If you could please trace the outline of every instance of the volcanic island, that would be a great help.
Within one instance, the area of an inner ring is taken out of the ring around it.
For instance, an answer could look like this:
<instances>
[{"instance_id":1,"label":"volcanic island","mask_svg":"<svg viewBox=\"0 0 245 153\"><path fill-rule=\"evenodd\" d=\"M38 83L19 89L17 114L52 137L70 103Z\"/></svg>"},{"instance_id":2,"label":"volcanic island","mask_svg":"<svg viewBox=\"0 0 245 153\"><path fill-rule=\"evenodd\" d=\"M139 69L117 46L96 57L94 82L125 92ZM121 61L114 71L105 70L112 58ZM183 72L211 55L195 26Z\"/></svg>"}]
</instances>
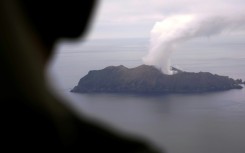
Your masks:
<instances>
[{"instance_id":1,"label":"volcanic island","mask_svg":"<svg viewBox=\"0 0 245 153\"><path fill-rule=\"evenodd\" d=\"M242 89L245 82L240 79L233 79L227 76L223 76L206 72L186 72L173 67L171 68L175 73L172 75L168 75L163 73L158 69L153 66L145 65L141 65L137 67L133 68L128 68L122 65L118 66L110 66L105 68L101 70L92 70L88 72L88 74L81 78L77 85L70 91L77 93L129 93L152 94L157 94L180 93L199 93L208 92L223 91L233 89Z\"/></svg>"}]
</instances>

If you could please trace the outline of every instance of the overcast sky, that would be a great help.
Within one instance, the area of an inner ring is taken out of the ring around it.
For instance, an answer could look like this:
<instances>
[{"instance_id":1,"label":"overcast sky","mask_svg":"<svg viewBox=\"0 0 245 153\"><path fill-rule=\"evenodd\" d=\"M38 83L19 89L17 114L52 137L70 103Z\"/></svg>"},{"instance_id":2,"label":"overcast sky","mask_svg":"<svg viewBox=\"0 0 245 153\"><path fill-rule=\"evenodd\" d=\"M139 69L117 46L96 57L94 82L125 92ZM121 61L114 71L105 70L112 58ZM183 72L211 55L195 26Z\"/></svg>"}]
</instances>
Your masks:
<instances>
[{"instance_id":1,"label":"overcast sky","mask_svg":"<svg viewBox=\"0 0 245 153\"><path fill-rule=\"evenodd\" d=\"M121 0L123 1L115 0L102 0L97 10L89 35L90 38L112 38L149 37L151 29L157 21L161 21L166 18L172 15L189 14L225 14L233 16L244 14L245 10L245 0Z\"/></svg>"}]
</instances>

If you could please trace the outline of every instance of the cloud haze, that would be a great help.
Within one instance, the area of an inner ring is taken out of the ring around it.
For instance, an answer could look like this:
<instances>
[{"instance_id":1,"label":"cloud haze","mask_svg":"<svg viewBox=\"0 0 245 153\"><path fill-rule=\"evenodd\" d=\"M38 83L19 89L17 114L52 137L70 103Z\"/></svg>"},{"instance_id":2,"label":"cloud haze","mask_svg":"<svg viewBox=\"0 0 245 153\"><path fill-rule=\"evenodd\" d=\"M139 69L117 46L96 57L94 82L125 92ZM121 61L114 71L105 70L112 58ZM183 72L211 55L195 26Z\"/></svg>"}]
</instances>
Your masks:
<instances>
[{"instance_id":1,"label":"cloud haze","mask_svg":"<svg viewBox=\"0 0 245 153\"><path fill-rule=\"evenodd\" d=\"M92 29L91 28L90 38L117 38L140 37L149 37L150 31L154 25L156 21L160 21L168 17L173 15L190 14L221 14L225 13L238 14L243 14L245 9L245 0L205 0L207 1L199 0L125 0L121 1L109 0L102 0L98 8L97 12Z\"/></svg>"}]
</instances>

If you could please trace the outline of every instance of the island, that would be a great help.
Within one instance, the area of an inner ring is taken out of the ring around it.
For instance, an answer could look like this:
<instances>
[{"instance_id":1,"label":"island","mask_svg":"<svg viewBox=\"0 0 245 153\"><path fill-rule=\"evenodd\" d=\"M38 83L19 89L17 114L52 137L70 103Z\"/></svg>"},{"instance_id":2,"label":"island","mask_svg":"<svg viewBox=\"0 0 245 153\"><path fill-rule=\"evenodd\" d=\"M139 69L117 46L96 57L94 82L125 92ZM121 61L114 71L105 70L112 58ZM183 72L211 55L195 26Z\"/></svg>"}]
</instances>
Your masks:
<instances>
[{"instance_id":1,"label":"island","mask_svg":"<svg viewBox=\"0 0 245 153\"><path fill-rule=\"evenodd\" d=\"M240 79L235 80L226 76L221 76L216 74L212 74L208 72L198 72L198 73L182 71L176 68L172 67L172 69L175 73L172 75L163 74L161 71L153 66L143 65L133 68L128 68L122 65L118 66L110 66L105 68L101 70L94 70L90 71L87 75L80 79L78 85L73 88L70 92L83 93L137 93L150 94L183 93L197 93L219 91L223 91L233 89L242 89L244 82Z\"/></svg>"}]
</instances>

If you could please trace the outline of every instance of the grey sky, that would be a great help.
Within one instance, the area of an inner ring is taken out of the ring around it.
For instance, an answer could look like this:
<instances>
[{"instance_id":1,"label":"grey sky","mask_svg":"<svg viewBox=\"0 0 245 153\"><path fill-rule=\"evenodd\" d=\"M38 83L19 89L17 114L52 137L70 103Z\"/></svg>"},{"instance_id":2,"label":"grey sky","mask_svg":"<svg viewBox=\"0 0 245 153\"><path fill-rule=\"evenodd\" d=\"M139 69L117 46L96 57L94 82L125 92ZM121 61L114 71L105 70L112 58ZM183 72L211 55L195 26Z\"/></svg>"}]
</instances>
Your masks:
<instances>
[{"instance_id":1,"label":"grey sky","mask_svg":"<svg viewBox=\"0 0 245 153\"><path fill-rule=\"evenodd\" d=\"M172 15L187 14L218 14L222 15L225 14L233 16L245 14L245 1L243 0L205 0L121 0L123 1L115 0L102 0L99 6L92 25L91 30L88 36L91 38L115 38L146 37L150 37L150 32L152 28L157 21L161 21L166 18Z\"/></svg>"}]
</instances>

